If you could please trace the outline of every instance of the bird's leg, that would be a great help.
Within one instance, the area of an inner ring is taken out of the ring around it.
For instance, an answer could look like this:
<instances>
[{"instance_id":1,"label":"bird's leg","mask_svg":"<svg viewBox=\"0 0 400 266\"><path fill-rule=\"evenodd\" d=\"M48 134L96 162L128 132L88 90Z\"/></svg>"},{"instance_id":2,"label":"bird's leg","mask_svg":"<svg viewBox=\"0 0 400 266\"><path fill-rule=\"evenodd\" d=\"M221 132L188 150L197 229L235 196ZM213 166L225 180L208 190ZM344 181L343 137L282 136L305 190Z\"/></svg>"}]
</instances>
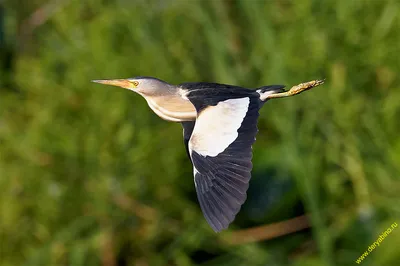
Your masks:
<instances>
[{"instance_id":1,"label":"bird's leg","mask_svg":"<svg viewBox=\"0 0 400 266\"><path fill-rule=\"evenodd\" d=\"M324 80L314 80L308 82L293 86L291 89L285 92L279 93L271 94L266 97L266 99L277 98L287 97L296 95L304 91L308 90L312 88L320 85L324 83Z\"/></svg>"}]
</instances>

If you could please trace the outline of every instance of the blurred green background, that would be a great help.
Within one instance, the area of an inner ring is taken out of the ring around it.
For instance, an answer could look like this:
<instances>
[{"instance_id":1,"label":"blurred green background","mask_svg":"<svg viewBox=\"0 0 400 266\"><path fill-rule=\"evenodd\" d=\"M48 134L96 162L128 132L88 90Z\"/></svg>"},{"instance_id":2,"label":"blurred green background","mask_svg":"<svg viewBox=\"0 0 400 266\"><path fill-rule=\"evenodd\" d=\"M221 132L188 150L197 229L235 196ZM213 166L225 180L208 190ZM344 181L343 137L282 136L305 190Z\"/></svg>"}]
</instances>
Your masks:
<instances>
[{"instance_id":1,"label":"blurred green background","mask_svg":"<svg viewBox=\"0 0 400 266\"><path fill-rule=\"evenodd\" d=\"M358 265L355 261L394 222L400 223L400 2L379 0L226 1L166 0L139 1L117 0L0 0L0 266L87 265L119 266L124 265L294 265L298 266L329 265ZM185 153L180 125L161 120L148 107L140 96L122 89L89 83L93 79L141 76L154 76L175 84L191 81L207 81L254 87L271 84L293 85L314 79L327 78L326 84L295 97L270 101L261 111L257 141L254 147L254 170L247 201L227 233L215 234L205 222L196 199L191 165ZM311 229L269 240L231 246L223 239L229 232L289 219L305 213L310 217ZM360 265L400 265L400 228L396 228Z\"/></svg>"}]
</instances>

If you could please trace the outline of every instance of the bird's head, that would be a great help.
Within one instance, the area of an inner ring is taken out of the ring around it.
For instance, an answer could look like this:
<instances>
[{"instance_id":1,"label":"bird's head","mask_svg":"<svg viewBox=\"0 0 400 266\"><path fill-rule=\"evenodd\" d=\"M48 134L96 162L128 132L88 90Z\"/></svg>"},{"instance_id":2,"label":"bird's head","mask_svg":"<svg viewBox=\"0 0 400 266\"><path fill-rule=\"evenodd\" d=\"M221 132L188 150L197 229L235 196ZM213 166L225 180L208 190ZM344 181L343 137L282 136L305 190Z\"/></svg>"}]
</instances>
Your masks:
<instances>
[{"instance_id":1,"label":"bird's head","mask_svg":"<svg viewBox=\"0 0 400 266\"><path fill-rule=\"evenodd\" d=\"M144 98L145 98L150 108L159 116L164 120L176 122L195 120L197 114L194 105L186 98L182 94L181 86L175 86L156 78L150 77L134 77L136 78L118 79L96 80L92 80L92 82L121 87L135 92L139 94Z\"/></svg>"},{"instance_id":2,"label":"bird's head","mask_svg":"<svg viewBox=\"0 0 400 266\"><path fill-rule=\"evenodd\" d=\"M146 95L151 96L159 95L168 94L173 86L163 81L156 78L150 77L134 77L136 78L118 79L92 80L92 82L120 87L134 91L142 95Z\"/></svg>"}]
</instances>

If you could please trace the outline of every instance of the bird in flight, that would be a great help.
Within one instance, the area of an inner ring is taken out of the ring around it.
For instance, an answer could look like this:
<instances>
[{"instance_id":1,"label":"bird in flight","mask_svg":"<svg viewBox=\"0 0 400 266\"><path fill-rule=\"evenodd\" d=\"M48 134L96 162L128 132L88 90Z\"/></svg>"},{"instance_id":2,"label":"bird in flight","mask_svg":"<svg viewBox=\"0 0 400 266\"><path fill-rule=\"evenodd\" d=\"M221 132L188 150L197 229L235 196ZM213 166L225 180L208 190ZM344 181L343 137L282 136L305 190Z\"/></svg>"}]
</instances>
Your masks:
<instances>
[{"instance_id":1,"label":"bird in flight","mask_svg":"<svg viewBox=\"0 0 400 266\"><path fill-rule=\"evenodd\" d=\"M231 85L203 82L185 83L174 85L153 77L134 77L136 78L118 79L93 80L93 82L121 87L135 92L143 96L152 110L164 120L181 123L183 127L183 135L186 152L193 165L194 181L198 200L205 219L215 232L226 229L233 220L245 201L252 168L252 145L255 141L258 130L257 123L260 109L268 99L287 97L295 95L324 83L324 80L315 80L294 86L286 92L283 85L272 85L251 89Z\"/></svg>"}]
</instances>

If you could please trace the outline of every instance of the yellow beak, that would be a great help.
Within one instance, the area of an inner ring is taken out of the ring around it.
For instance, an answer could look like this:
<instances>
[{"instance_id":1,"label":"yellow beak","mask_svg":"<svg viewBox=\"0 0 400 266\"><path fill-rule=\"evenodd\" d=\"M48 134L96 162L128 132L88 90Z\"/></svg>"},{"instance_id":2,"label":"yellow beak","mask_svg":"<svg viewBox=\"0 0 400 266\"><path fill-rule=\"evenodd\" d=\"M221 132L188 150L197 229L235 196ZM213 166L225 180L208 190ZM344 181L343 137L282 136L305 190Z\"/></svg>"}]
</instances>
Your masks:
<instances>
[{"instance_id":1,"label":"yellow beak","mask_svg":"<svg viewBox=\"0 0 400 266\"><path fill-rule=\"evenodd\" d=\"M126 79L112 79L108 80L92 80L92 82L108 85L116 86L124 88L129 89L133 87L132 83Z\"/></svg>"}]
</instances>

